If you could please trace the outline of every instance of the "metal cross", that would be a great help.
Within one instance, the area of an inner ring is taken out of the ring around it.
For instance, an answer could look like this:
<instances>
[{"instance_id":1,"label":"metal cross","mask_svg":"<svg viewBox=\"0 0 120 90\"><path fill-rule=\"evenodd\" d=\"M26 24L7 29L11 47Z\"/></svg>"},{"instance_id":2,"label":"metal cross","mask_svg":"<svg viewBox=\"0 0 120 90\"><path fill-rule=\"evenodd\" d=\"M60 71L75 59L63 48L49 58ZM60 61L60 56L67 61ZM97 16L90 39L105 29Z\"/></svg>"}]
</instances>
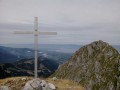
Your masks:
<instances>
[{"instance_id":1,"label":"metal cross","mask_svg":"<svg viewBox=\"0 0 120 90\"><path fill-rule=\"evenodd\" d=\"M15 31L14 34L34 34L34 53L35 51L34 58L35 58L34 63L34 77L37 78L38 76L37 66L38 67L37 65L38 61L38 37L39 33L41 35L57 35L57 32L39 32L38 29L38 17L35 17L35 22L34 26L35 30L34 32L30 31L32 32L28 31L23 31L25 32L19 31Z\"/></svg>"}]
</instances>

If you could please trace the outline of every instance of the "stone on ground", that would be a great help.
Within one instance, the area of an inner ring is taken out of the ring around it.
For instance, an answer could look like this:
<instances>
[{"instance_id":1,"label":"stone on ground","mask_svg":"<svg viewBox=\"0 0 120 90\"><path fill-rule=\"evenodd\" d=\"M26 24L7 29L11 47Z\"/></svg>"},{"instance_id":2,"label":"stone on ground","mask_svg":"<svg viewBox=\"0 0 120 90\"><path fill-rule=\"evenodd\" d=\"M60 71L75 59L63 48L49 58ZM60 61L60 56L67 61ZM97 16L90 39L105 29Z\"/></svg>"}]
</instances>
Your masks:
<instances>
[{"instance_id":1,"label":"stone on ground","mask_svg":"<svg viewBox=\"0 0 120 90\"><path fill-rule=\"evenodd\" d=\"M24 90L42 90L41 81L41 80L37 78L32 80L31 80L26 83L23 89Z\"/></svg>"},{"instance_id":2,"label":"stone on ground","mask_svg":"<svg viewBox=\"0 0 120 90\"><path fill-rule=\"evenodd\" d=\"M1 85L0 90L12 90L7 86L2 86Z\"/></svg>"}]
</instances>

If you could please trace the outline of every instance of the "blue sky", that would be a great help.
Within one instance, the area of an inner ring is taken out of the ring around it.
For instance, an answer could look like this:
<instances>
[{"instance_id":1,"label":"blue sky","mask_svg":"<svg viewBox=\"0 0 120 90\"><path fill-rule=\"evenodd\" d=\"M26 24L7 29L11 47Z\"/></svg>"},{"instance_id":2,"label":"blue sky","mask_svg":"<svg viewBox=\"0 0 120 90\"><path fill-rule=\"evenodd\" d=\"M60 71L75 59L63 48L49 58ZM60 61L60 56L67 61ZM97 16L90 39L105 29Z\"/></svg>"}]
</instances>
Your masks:
<instances>
[{"instance_id":1,"label":"blue sky","mask_svg":"<svg viewBox=\"0 0 120 90\"><path fill-rule=\"evenodd\" d=\"M34 35L14 35L13 32L16 31L33 31L34 29L34 18L36 15L39 19L39 31L54 31L58 33L58 35L54 36L39 36L39 43L42 44L85 44L98 40L102 40L114 45L120 45L120 0L0 0L0 44L24 44L33 43L34 39Z\"/></svg>"}]
</instances>

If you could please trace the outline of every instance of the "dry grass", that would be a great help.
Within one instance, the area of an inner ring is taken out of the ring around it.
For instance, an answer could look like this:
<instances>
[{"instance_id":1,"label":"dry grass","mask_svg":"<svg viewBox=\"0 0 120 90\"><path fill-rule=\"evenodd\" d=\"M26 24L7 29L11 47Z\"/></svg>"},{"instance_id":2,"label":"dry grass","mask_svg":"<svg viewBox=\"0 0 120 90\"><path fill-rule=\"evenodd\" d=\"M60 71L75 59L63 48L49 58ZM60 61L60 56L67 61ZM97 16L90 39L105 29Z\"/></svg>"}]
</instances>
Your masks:
<instances>
[{"instance_id":1,"label":"dry grass","mask_svg":"<svg viewBox=\"0 0 120 90\"><path fill-rule=\"evenodd\" d=\"M13 90L21 90L23 86L24 86L27 81L32 79L32 77L11 77L13 78L0 79L0 86L1 86L5 85L9 87ZM23 78L27 78L23 80L22 81Z\"/></svg>"},{"instance_id":2,"label":"dry grass","mask_svg":"<svg viewBox=\"0 0 120 90\"><path fill-rule=\"evenodd\" d=\"M13 78L0 79L0 86L5 85L9 86L12 90L21 90L24 86L27 81L33 79L33 77L11 77ZM73 82L69 80L65 80L59 79L55 81L54 81L50 78L46 79L44 79L46 81L50 83L52 83L58 88L55 90L84 90L84 88L76 83L73 83ZM22 81L23 78L27 78L23 80ZM41 79L43 80L43 78Z\"/></svg>"},{"instance_id":3,"label":"dry grass","mask_svg":"<svg viewBox=\"0 0 120 90\"><path fill-rule=\"evenodd\" d=\"M84 88L80 85L69 80L57 79L59 80L54 81L50 78L45 81L47 81L53 83L57 88L57 90L84 90Z\"/></svg>"}]
</instances>

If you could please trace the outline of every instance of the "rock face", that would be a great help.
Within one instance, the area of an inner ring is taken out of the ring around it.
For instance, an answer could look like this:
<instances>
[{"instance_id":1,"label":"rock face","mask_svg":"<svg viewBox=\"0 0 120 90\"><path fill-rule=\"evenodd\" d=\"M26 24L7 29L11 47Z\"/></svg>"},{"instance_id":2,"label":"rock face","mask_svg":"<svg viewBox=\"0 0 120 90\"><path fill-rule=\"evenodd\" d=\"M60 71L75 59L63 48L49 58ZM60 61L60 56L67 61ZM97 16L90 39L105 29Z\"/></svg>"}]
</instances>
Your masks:
<instances>
[{"instance_id":1,"label":"rock face","mask_svg":"<svg viewBox=\"0 0 120 90\"><path fill-rule=\"evenodd\" d=\"M97 41L85 46L84 46L77 51L75 53L67 62L60 66L56 72L55 71L54 76L60 78L64 78L69 79L82 84L86 89L87 90L119 90L120 86L120 55L117 50L116 50L111 46L109 44L102 41Z\"/></svg>"}]
</instances>

